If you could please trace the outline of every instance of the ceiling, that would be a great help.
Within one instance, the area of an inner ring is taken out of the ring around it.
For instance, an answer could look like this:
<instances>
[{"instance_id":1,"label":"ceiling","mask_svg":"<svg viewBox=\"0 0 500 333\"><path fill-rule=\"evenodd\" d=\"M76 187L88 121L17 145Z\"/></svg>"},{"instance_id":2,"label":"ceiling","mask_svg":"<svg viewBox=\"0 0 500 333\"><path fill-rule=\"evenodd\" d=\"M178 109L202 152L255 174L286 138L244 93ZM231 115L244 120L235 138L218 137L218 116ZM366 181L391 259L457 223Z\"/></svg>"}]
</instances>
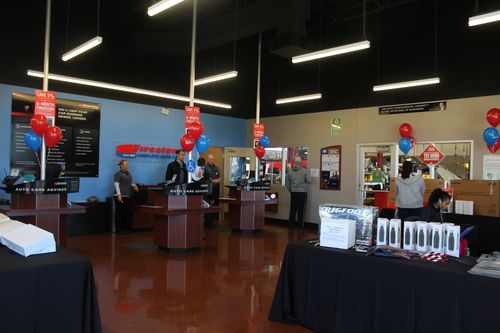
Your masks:
<instances>
[{"instance_id":1,"label":"ceiling","mask_svg":"<svg viewBox=\"0 0 500 333\"><path fill-rule=\"evenodd\" d=\"M475 12L476 0L437 0L412 0L365 0L366 19L363 20L363 0L198 0L196 78L236 69L240 73L236 78L196 88L195 97L232 104L231 110L202 106L202 112L245 118L255 117L258 37L261 32L263 41L261 107L261 117L380 105L495 94L500 93L500 22L473 28L467 27L467 19ZM147 8L155 1L119 0L52 0L52 13L49 72L187 96L189 92L189 72L193 0L188 0L154 17L147 16ZM41 88L41 79L26 77L26 69L42 70L45 20L45 1L24 1L21 11L19 2L8 1L1 24L3 51L0 55L0 82L37 88ZM163 106L182 108L184 103L157 98L50 81L49 90ZM366 37L371 43L371 49L301 64L292 64L289 57L310 51L361 41ZM435 75L441 77L441 85L374 93L372 85L431 77ZM67 62L60 60L63 53L98 34L104 38L100 46ZM319 92L323 94L322 100L280 105L275 104L275 99ZM477 1L479 14L500 9L500 2L492 0Z\"/></svg>"}]
</instances>

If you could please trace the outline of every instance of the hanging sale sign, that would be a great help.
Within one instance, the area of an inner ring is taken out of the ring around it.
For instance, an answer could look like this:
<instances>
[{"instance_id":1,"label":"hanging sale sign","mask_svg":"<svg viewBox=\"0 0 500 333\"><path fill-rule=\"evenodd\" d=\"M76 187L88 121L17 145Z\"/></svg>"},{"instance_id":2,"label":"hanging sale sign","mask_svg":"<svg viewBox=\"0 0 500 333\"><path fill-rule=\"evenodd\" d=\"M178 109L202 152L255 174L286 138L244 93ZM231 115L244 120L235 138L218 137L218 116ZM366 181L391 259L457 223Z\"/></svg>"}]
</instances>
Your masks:
<instances>
[{"instance_id":1,"label":"hanging sale sign","mask_svg":"<svg viewBox=\"0 0 500 333\"><path fill-rule=\"evenodd\" d=\"M56 92L49 92L40 90L36 90L34 98L34 114L37 115L39 114L48 117L55 117L56 111Z\"/></svg>"},{"instance_id":2,"label":"hanging sale sign","mask_svg":"<svg viewBox=\"0 0 500 333\"><path fill-rule=\"evenodd\" d=\"M444 157L444 156L437 148L437 147L432 144L431 144L425 148L423 152L419 155L420 159L427 165L436 165L440 163L440 162Z\"/></svg>"},{"instance_id":3,"label":"hanging sale sign","mask_svg":"<svg viewBox=\"0 0 500 333\"><path fill-rule=\"evenodd\" d=\"M253 132L253 136L254 140L260 140L260 139L264 134L264 124L258 124L254 123Z\"/></svg>"},{"instance_id":4,"label":"hanging sale sign","mask_svg":"<svg viewBox=\"0 0 500 333\"><path fill-rule=\"evenodd\" d=\"M184 107L185 111L185 130L189 130L191 127L191 123L195 122L196 121L200 122L200 109L199 107L191 106L186 106Z\"/></svg>"}]
</instances>

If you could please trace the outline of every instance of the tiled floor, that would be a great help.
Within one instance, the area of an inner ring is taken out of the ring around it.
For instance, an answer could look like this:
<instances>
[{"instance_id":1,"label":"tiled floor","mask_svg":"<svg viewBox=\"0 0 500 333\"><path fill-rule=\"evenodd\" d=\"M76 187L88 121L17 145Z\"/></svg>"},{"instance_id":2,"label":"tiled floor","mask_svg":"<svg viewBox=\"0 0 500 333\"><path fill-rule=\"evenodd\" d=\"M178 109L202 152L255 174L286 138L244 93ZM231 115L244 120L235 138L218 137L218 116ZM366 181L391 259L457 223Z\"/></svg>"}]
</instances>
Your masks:
<instances>
[{"instance_id":1,"label":"tiled floor","mask_svg":"<svg viewBox=\"0 0 500 333\"><path fill-rule=\"evenodd\" d=\"M86 256L92 261L97 286L103 333L119 333L138 332L142 333L165 332L179 333L266 332L311 332L305 328L270 322L267 318L272 300L284 250L288 242L316 237L313 231L290 231L282 227L266 225L262 233L250 235L235 233L224 229L207 231L203 249L198 252L183 254L158 251L154 245L151 232L143 232L126 235L114 235L108 234L72 237L68 238L68 248Z\"/></svg>"}]
</instances>

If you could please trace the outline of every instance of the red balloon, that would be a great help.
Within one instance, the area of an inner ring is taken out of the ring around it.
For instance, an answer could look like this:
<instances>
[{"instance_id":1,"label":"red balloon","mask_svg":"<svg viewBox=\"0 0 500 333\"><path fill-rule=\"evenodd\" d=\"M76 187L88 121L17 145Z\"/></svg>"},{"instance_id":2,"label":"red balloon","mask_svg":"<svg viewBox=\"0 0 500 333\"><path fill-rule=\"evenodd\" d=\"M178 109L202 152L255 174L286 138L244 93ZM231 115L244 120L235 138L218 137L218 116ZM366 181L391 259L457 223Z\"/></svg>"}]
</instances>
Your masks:
<instances>
[{"instance_id":1,"label":"red balloon","mask_svg":"<svg viewBox=\"0 0 500 333\"><path fill-rule=\"evenodd\" d=\"M188 129L188 133L192 135L195 139L195 140L197 139L203 134L204 128L201 122L197 121L193 121L195 122L191 122Z\"/></svg>"},{"instance_id":2,"label":"red balloon","mask_svg":"<svg viewBox=\"0 0 500 333\"><path fill-rule=\"evenodd\" d=\"M255 155L260 159L263 157L264 157L265 153L266 153L265 148L261 146L258 146L254 148Z\"/></svg>"},{"instance_id":3,"label":"red balloon","mask_svg":"<svg viewBox=\"0 0 500 333\"><path fill-rule=\"evenodd\" d=\"M489 124L493 127L497 127L500 123L500 110L496 108L491 108L487 113L487 120Z\"/></svg>"},{"instance_id":4,"label":"red balloon","mask_svg":"<svg viewBox=\"0 0 500 333\"><path fill-rule=\"evenodd\" d=\"M409 138L412 143L412 148L415 147L416 143L416 141L414 137L412 136L409 137Z\"/></svg>"},{"instance_id":5,"label":"red balloon","mask_svg":"<svg viewBox=\"0 0 500 333\"><path fill-rule=\"evenodd\" d=\"M486 145L488 149L492 154L496 153L496 152L500 147L500 139L493 145L486 144L488 145Z\"/></svg>"},{"instance_id":6,"label":"red balloon","mask_svg":"<svg viewBox=\"0 0 500 333\"><path fill-rule=\"evenodd\" d=\"M35 115L31 118L30 125L32 129L38 136L42 136L44 134L48 127L48 123L47 118L43 115L39 114Z\"/></svg>"},{"instance_id":7,"label":"red balloon","mask_svg":"<svg viewBox=\"0 0 500 333\"><path fill-rule=\"evenodd\" d=\"M194 148L196 140L190 133L187 133L183 135L180 140L181 147L187 152L189 152Z\"/></svg>"},{"instance_id":8,"label":"red balloon","mask_svg":"<svg viewBox=\"0 0 500 333\"><path fill-rule=\"evenodd\" d=\"M60 128L56 126L49 126L45 132L44 135L45 143L48 148L51 148L59 143L62 137L62 132Z\"/></svg>"},{"instance_id":9,"label":"red balloon","mask_svg":"<svg viewBox=\"0 0 500 333\"><path fill-rule=\"evenodd\" d=\"M399 129L399 131L401 136L407 138L409 138L410 137L412 132L412 128L410 124L406 123L402 123Z\"/></svg>"}]
</instances>

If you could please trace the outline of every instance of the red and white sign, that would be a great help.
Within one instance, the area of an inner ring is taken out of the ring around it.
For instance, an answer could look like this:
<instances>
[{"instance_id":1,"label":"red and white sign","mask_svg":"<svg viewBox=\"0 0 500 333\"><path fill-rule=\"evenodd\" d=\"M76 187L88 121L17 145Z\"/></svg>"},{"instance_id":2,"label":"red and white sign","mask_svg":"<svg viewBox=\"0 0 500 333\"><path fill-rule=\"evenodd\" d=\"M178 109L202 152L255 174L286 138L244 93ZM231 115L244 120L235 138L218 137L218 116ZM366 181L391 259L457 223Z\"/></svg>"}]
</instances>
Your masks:
<instances>
[{"instance_id":1,"label":"red and white sign","mask_svg":"<svg viewBox=\"0 0 500 333\"><path fill-rule=\"evenodd\" d=\"M453 188L443 188L445 189L441 189L445 192L447 192L453 199L454 193L454 192Z\"/></svg>"},{"instance_id":2,"label":"red and white sign","mask_svg":"<svg viewBox=\"0 0 500 333\"><path fill-rule=\"evenodd\" d=\"M56 109L56 92L49 92L40 90L36 90L34 100L34 113L35 115L39 114L43 115L47 117L55 117Z\"/></svg>"},{"instance_id":3,"label":"red and white sign","mask_svg":"<svg viewBox=\"0 0 500 333\"><path fill-rule=\"evenodd\" d=\"M254 123L253 132L253 136L254 140L260 140L261 137L264 136L264 124L258 124Z\"/></svg>"},{"instance_id":4,"label":"red and white sign","mask_svg":"<svg viewBox=\"0 0 500 333\"><path fill-rule=\"evenodd\" d=\"M185 130L187 130L191 128L191 123L196 121L200 121L200 109L199 107L191 106L186 106L184 107L185 111Z\"/></svg>"},{"instance_id":5,"label":"red and white sign","mask_svg":"<svg viewBox=\"0 0 500 333\"><path fill-rule=\"evenodd\" d=\"M431 144L425 148L423 152L419 155L420 159L427 165L435 165L439 164L442 159L444 158L444 155L432 144Z\"/></svg>"}]
</instances>

